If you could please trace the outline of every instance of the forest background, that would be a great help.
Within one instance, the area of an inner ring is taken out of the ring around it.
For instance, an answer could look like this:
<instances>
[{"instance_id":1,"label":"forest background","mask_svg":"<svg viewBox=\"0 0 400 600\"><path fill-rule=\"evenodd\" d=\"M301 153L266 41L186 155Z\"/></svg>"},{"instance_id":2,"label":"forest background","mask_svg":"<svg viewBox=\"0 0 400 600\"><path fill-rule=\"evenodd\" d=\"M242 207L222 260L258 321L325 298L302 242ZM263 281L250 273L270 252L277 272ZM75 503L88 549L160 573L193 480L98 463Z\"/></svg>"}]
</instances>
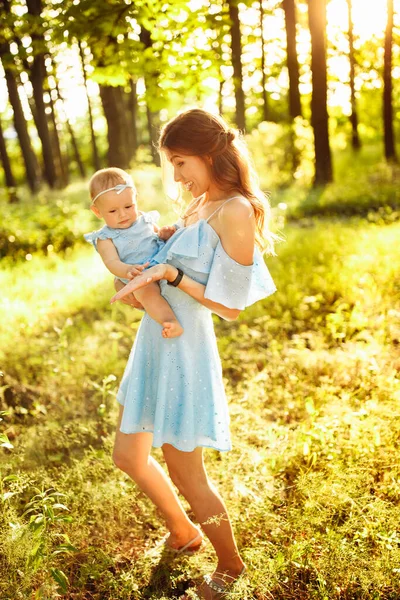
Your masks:
<instances>
[{"instance_id":1,"label":"forest background","mask_svg":"<svg viewBox=\"0 0 400 600\"><path fill-rule=\"evenodd\" d=\"M88 209L87 180L97 168L114 164L130 171L137 185L141 210L159 209L162 225L176 220L174 205L165 196L155 144L160 126L183 108L198 106L220 113L245 136L264 190L270 192L273 228L283 236L275 257L265 258L279 290L274 296L246 310L233 324L214 318L230 406L234 450L227 454L207 451L207 469L225 497L249 574L233 590L231 598L268 600L400 598L399 344L400 340L400 169L398 165L400 130L400 0L311 0L209 1L0 0L0 91L1 225L0 397L2 422L0 432L0 597L5 599L28 598L114 599L176 598L215 562L210 548L192 559L174 559L154 549L164 524L145 496L112 464L111 453L116 417L115 394L141 315L124 305L109 307L113 280L82 236L100 225Z\"/></svg>"}]
</instances>

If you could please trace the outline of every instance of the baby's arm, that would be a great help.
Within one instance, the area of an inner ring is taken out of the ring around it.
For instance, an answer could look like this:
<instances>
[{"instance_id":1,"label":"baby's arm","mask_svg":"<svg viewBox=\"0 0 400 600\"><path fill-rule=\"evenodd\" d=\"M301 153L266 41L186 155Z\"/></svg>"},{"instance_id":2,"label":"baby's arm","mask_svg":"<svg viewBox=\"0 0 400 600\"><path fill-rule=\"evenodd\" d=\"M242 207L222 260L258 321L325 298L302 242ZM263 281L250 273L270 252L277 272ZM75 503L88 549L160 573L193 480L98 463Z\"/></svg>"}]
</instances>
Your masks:
<instances>
[{"instance_id":1,"label":"baby's arm","mask_svg":"<svg viewBox=\"0 0 400 600\"><path fill-rule=\"evenodd\" d=\"M161 239L166 241L176 232L177 228L177 227L173 225L171 226L164 226L158 229L158 234L160 238Z\"/></svg>"},{"instance_id":2,"label":"baby's arm","mask_svg":"<svg viewBox=\"0 0 400 600\"><path fill-rule=\"evenodd\" d=\"M111 239L97 240L97 249L105 265L110 272L116 276L126 279L130 279L135 275L139 274L148 265L132 265L124 263L120 260L118 253Z\"/></svg>"}]
</instances>

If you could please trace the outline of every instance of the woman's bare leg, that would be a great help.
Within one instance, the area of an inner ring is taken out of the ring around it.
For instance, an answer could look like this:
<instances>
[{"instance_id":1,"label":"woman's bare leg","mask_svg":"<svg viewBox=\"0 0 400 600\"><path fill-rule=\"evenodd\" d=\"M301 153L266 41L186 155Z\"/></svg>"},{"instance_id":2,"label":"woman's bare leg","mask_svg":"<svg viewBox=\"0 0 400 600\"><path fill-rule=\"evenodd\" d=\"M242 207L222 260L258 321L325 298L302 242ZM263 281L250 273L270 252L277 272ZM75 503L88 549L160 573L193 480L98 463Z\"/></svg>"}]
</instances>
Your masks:
<instances>
[{"instance_id":1,"label":"woman's bare leg","mask_svg":"<svg viewBox=\"0 0 400 600\"><path fill-rule=\"evenodd\" d=\"M116 466L129 475L158 508L164 517L168 528L171 533L168 544L175 548L181 547L196 536L199 532L198 528L192 523L184 510L176 493L170 481L165 472L159 464L150 454L153 434L146 432L141 433L125 434L120 432L120 425L124 408L120 405L120 410L117 428L113 455L113 459Z\"/></svg>"},{"instance_id":2,"label":"woman's bare leg","mask_svg":"<svg viewBox=\"0 0 400 600\"><path fill-rule=\"evenodd\" d=\"M181 452L169 444L164 444L162 448L169 471L172 480L189 503L198 521L215 549L218 559L217 571L224 572L233 577L237 577L243 568L244 564L238 550L231 525L224 502L216 489L208 479L203 460L202 447L197 448L192 452Z\"/></svg>"}]
</instances>

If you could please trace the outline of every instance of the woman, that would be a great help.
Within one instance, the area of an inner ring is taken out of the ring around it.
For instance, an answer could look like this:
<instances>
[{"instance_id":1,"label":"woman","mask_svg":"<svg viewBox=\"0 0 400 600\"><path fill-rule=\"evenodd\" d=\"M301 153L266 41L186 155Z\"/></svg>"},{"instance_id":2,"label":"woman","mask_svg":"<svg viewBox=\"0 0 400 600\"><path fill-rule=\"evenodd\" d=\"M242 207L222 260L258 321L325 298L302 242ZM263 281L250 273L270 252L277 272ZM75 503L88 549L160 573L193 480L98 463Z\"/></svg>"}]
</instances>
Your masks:
<instances>
[{"instance_id":1,"label":"woman","mask_svg":"<svg viewBox=\"0 0 400 600\"><path fill-rule=\"evenodd\" d=\"M148 269L121 289L111 301L118 300L153 281L159 281L162 294L170 304L184 328L184 335L173 340L160 339L159 325L144 315L128 362L117 398L121 405L114 452L114 462L132 478L160 509L170 533L164 544L178 552L199 550L202 540L201 530L189 520L169 480L160 466L150 455L151 446L161 446L171 479L189 503L198 522L214 547L218 558L216 572L206 576L196 591L199 598L210 600L217 598L246 570L237 547L226 508L218 492L208 479L203 460L203 447L212 447L222 451L230 450L229 417L211 314L215 313L227 320L235 320L244 307L273 293L275 288L259 250L266 248L273 254L273 235L263 230L268 205L256 182L244 144L222 119L202 110L196 109L181 113L163 128L159 143L160 151L173 167L175 181L190 191L194 199L184 214L184 226L176 231L156 257L158 265Z\"/></svg>"}]
</instances>

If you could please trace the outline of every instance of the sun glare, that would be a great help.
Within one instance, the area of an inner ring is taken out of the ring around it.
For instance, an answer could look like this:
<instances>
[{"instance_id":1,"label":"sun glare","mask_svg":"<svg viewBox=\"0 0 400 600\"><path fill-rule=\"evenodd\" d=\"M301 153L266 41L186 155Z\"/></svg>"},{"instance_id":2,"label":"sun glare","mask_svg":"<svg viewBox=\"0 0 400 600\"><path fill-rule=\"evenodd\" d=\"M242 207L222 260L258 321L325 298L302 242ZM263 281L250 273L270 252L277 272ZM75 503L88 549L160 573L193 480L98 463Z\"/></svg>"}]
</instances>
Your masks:
<instances>
[{"instance_id":1,"label":"sun glare","mask_svg":"<svg viewBox=\"0 0 400 600\"><path fill-rule=\"evenodd\" d=\"M385 29L387 16L386 3L384 0L353 0L352 12L354 28L354 35L359 38L360 42L364 42L374 36L382 36ZM327 19L328 35L330 28L338 28L346 32L348 31L348 9L347 0L331 0L327 7Z\"/></svg>"},{"instance_id":2,"label":"sun glare","mask_svg":"<svg viewBox=\"0 0 400 600\"><path fill-rule=\"evenodd\" d=\"M348 7L347 0L330 0L327 5L327 34L329 39L340 50L328 59L328 69L331 76L329 105L340 106L345 112L349 112L349 92L347 84L349 74L347 33L348 29ZM59 53L57 69L61 87L65 100L65 109L72 122L86 115L87 111L86 95L83 86L80 62L75 49L67 48L65 44ZM356 47L375 36L383 40L387 16L386 0L352 0L352 12ZM247 7L241 3L240 10L243 36L256 35L252 42L247 44L243 49L242 62L247 73L243 84L244 89L260 87L260 73L247 67L253 62L259 63L261 50L258 6ZM273 70L275 64L282 64L285 60L285 48L284 15L283 10L278 9L279 2L275 0L276 5L271 13L266 12L263 31L266 50L266 70ZM307 28L298 28L297 47L300 64L307 65L310 53L310 36ZM225 66L226 84L224 88L224 102L227 106L234 107L231 66ZM267 87L269 93L281 94L280 85L287 86L286 74L279 79L269 77ZM0 67L0 114L7 109L7 92L1 66ZM305 66L301 84L301 93L309 93L311 89L311 77L307 66ZM208 106L216 104L219 84L208 86L211 92L205 101ZM190 0L187 5L192 12L209 6L208 0ZM94 95L98 94L97 84L92 81L88 72L90 92ZM143 81L139 78L137 91L140 98L144 95ZM201 50L199 38L192 42L196 49ZM298 8L303 12L307 10L305 5L300 4ZM212 87L216 87L215 94L212 93ZM75 83L71 87L71 79Z\"/></svg>"}]
</instances>

